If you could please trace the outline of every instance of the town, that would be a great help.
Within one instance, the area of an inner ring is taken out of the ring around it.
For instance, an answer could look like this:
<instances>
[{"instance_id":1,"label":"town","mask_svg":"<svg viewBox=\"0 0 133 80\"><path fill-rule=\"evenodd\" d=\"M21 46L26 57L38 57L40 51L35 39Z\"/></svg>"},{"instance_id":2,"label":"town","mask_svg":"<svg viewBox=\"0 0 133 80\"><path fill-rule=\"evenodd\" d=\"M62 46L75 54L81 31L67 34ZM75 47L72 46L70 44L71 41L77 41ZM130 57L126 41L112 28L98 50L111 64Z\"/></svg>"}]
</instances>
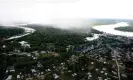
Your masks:
<instances>
[{"instance_id":1,"label":"town","mask_svg":"<svg viewBox=\"0 0 133 80\"><path fill-rule=\"evenodd\" d=\"M1 66L1 78L2 76L4 80L131 80L133 79L132 74L133 70L132 66L133 64L132 60L133 54L133 42L132 44L133 38L131 37L117 36L109 34L104 33L101 35L97 35L100 36L96 39L89 41L91 40L86 40L87 35L89 34L79 33L68 33L67 31L63 31L53 28L46 28L43 32L42 28L37 28L35 33L32 34L21 38L7 41L3 41L1 44L1 52L0 56ZM92 34L93 38L94 34Z\"/></svg>"}]
</instances>

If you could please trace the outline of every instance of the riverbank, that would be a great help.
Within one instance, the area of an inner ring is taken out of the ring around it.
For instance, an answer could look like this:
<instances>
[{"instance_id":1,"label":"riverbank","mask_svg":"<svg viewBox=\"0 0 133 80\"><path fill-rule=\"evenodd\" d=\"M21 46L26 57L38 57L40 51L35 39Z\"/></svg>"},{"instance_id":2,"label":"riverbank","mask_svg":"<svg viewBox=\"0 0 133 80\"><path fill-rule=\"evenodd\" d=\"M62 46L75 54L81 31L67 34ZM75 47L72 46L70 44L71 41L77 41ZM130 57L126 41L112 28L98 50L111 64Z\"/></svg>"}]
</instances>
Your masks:
<instances>
[{"instance_id":1,"label":"riverbank","mask_svg":"<svg viewBox=\"0 0 133 80\"><path fill-rule=\"evenodd\" d=\"M96 30L97 30L106 34L116 35L128 37L133 37L133 32L127 32L114 29L120 27L125 27L130 25L126 22L118 22L120 23L106 25L102 25L91 27ZM101 34L96 34L94 33L93 37L86 37L87 42L88 41L92 41L99 38L100 35L103 35Z\"/></svg>"},{"instance_id":2,"label":"riverbank","mask_svg":"<svg viewBox=\"0 0 133 80\"><path fill-rule=\"evenodd\" d=\"M10 37L4 40L10 40L20 38L31 34L35 32L36 30L32 28L24 27L23 27L19 25L13 25L10 27L15 27L24 29L24 33L22 34L17 35Z\"/></svg>"},{"instance_id":3,"label":"riverbank","mask_svg":"<svg viewBox=\"0 0 133 80\"><path fill-rule=\"evenodd\" d=\"M92 27L92 28L105 33L108 34L117 35L129 37L133 37L133 32L127 32L116 30L115 29L115 28L120 27L125 27L130 25L126 22L119 22L119 23L107 25L103 25L97 26Z\"/></svg>"}]
</instances>

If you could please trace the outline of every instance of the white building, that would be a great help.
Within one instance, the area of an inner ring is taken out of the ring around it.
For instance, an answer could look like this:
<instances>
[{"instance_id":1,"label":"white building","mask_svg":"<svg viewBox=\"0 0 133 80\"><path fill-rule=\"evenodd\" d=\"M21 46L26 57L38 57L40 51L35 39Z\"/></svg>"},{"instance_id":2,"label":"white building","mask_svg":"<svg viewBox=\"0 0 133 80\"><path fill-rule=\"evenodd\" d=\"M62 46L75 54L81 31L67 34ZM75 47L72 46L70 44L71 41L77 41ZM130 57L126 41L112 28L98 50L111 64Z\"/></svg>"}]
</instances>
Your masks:
<instances>
[{"instance_id":1,"label":"white building","mask_svg":"<svg viewBox=\"0 0 133 80\"><path fill-rule=\"evenodd\" d=\"M17 75L17 79L20 79L20 75Z\"/></svg>"},{"instance_id":2,"label":"white building","mask_svg":"<svg viewBox=\"0 0 133 80\"><path fill-rule=\"evenodd\" d=\"M12 75L9 75L6 80L11 80L12 79Z\"/></svg>"},{"instance_id":3,"label":"white building","mask_svg":"<svg viewBox=\"0 0 133 80\"><path fill-rule=\"evenodd\" d=\"M30 48L30 44L27 43L29 42L24 41L20 41L22 42L18 42L20 43L22 47L26 47Z\"/></svg>"}]
</instances>

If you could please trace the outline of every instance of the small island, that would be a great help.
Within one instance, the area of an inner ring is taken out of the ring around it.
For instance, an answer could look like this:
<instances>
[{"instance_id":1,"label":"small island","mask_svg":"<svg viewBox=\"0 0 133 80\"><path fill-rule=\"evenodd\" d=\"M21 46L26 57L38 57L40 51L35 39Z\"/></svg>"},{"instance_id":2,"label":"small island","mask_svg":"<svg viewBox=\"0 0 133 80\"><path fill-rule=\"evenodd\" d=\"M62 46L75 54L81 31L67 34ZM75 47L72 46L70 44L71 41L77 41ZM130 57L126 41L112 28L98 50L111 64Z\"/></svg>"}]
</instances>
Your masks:
<instances>
[{"instance_id":1,"label":"small island","mask_svg":"<svg viewBox=\"0 0 133 80\"><path fill-rule=\"evenodd\" d=\"M117 30L127 32L133 32L133 27L131 26L127 26L123 27L118 27L114 29Z\"/></svg>"}]
</instances>

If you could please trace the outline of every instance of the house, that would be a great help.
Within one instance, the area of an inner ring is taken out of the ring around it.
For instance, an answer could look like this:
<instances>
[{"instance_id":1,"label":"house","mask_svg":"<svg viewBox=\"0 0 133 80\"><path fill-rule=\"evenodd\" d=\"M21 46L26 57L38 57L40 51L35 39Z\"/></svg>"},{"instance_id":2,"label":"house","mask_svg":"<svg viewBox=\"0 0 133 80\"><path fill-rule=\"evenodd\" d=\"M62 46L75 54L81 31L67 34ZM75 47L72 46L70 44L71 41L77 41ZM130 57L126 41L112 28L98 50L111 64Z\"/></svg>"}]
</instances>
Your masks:
<instances>
[{"instance_id":1,"label":"house","mask_svg":"<svg viewBox=\"0 0 133 80\"><path fill-rule=\"evenodd\" d=\"M20 75L17 75L17 79L20 79Z\"/></svg>"},{"instance_id":2,"label":"house","mask_svg":"<svg viewBox=\"0 0 133 80\"><path fill-rule=\"evenodd\" d=\"M24 47L30 48L30 44L24 44Z\"/></svg>"},{"instance_id":3,"label":"house","mask_svg":"<svg viewBox=\"0 0 133 80\"><path fill-rule=\"evenodd\" d=\"M39 67L39 68L44 66L39 62L37 63L37 67Z\"/></svg>"},{"instance_id":4,"label":"house","mask_svg":"<svg viewBox=\"0 0 133 80\"><path fill-rule=\"evenodd\" d=\"M32 55L29 53L26 55L30 57Z\"/></svg>"},{"instance_id":5,"label":"house","mask_svg":"<svg viewBox=\"0 0 133 80\"><path fill-rule=\"evenodd\" d=\"M45 72L41 72L41 75L45 74L43 73Z\"/></svg>"},{"instance_id":6,"label":"house","mask_svg":"<svg viewBox=\"0 0 133 80\"><path fill-rule=\"evenodd\" d=\"M72 50L73 52L74 46L72 45L68 45L66 48L67 53L69 50Z\"/></svg>"},{"instance_id":7,"label":"house","mask_svg":"<svg viewBox=\"0 0 133 80\"><path fill-rule=\"evenodd\" d=\"M103 74L107 76L108 74L109 73L105 73Z\"/></svg>"},{"instance_id":8,"label":"house","mask_svg":"<svg viewBox=\"0 0 133 80\"><path fill-rule=\"evenodd\" d=\"M104 71L101 71L101 73L104 73Z\"/></svg>"},{"instance_id":9,"label":"house","mask_svg":"<svg viewBox=\"0 0 133 80\"><path fill-rule=\"evenodd\" d=\"M3 48L6 48L6 45L3 45Z\"/></svg>"},{"instance_id":10,"label":"house","mask_svg":"<svg viewBox=\"0 0 133 80\"><path fill-rule=\"evenodd\" d=\"M37 71L35 69L31 69L31 72L34 73Z\"/></svg>"},{"instance_id":11,"label":"house","mask_svg":"<svg viewBox=\"0 0 133 80\"><path fill-rule=\"evenodd\" d=\"M60 77L56 74L53 74L54 78L54 79L58 79Z\"/></svg>"},{"instance_id":12,"label":"house","mask_svg":"<svg viewBox=\"0 0 133 80\"><path fill-rule=\"evenodd\" d=\"M74 73L72 75L73 77L77 75L78 74Z\"/></svg>"},{"instance_id":13,"label":"house","mask_svg":"<svg viewBox=\"0 0 133 80\"><path fill-rule=\"evenodd\" d=\"M18 42L20 43L22 47L26 47L30 48L30 44L27 43L29 42L24 41L20 41L22 42Z\"/></svg>"},{"instance_id":14,"label":"house","mask_svg":"<svg viewBox=\"0 0 133 80\"><path fill-rule=\"evenodd\" d=\"M6 69L10 71L8 72L15 72L14 66L11 66Z\"/></svg>"},{"instance_id":15,"label":"house","mask_svg":"<svg viewBox=\"0 0 133 80\"><path fill-rule=\"evenodd\" d=\"M5 74L6 72L6 75L9 71L10 70L6 70Z\"/></svg>"},{"instance_id":16,"label":"house","mask_svg":"<svg viewBox=\"0 0 133 80\"><path fill-rule=\"evenodd\" d=\"M42 51L39 53L43 54L47 52L46 51Z\"/></svg>"},{"instance_id":17,"label":"house","mask_svg":"<svg viewBox=\"0 0 133 80\"><path fill-rule=\"evenodd\" d=\"M50 72L52 70L50 69L46 69L46 71Z\"/></svg>"},{"instance_id":18,"label":"house","mask_svg":"<svg viewBox=\"0 0 133 80\"><path fill-rule=\"evenodd\" d=\"M9 75L6 80L12 80L12 75Z\"/></svg>"},{"instance_id":19,"label":"house","mask_svg":"<svg viewBox=\"0 0 133 80\"><path fill-rule=\"evenodd\" d=\"M59 53L53 52L50 54L56 57L59 56Z\"/></svg>"},{"instance_id":20,"label":"house","mask_svg":"<svg viewBox=\"0 0 133 80\"><path fill-rule=\"evenodd\" d=\"M23 45L28 43L25 41L20 41L22 42L18 42L22 45L20 46L25 46Z\"/></svg>"},{"instance_id":21,"label":"house","mask_svg":"<svg viewBox=\"0 0 133 80\"><path fill-rule=\"evenodd\" d=\"M103 78L102 77L98 77L98 80L103 80Z\"/></svg>"}]
</instances>

